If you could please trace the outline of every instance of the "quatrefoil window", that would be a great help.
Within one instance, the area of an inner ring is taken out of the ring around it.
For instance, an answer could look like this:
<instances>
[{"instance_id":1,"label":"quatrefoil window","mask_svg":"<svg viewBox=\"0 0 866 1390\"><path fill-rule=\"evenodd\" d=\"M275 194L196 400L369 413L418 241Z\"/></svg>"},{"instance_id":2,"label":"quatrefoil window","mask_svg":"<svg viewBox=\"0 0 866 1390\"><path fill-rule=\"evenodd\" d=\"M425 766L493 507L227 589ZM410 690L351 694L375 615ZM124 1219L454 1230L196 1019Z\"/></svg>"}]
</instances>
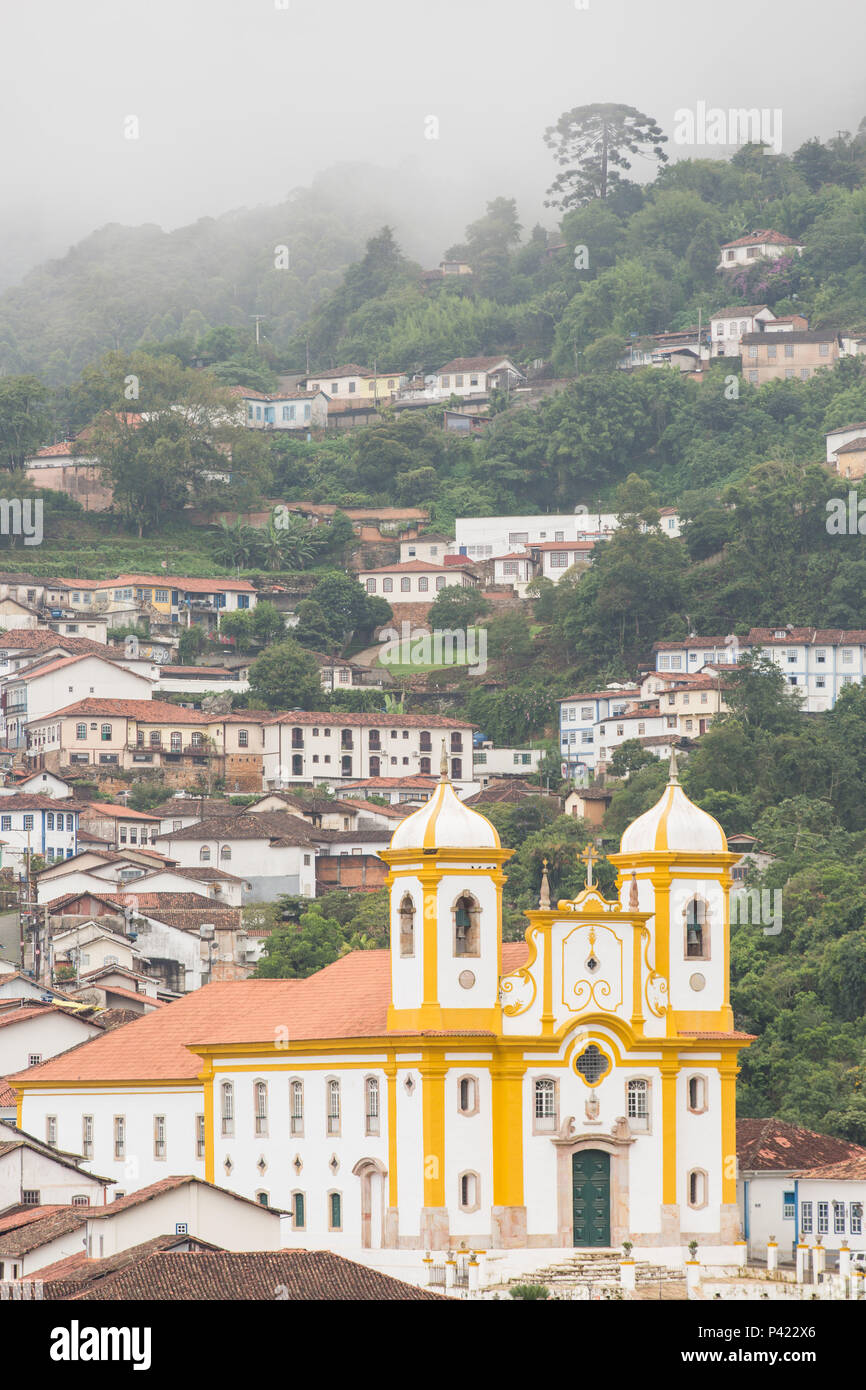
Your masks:
<instances>
[{"instance_id":1,"label":"quatrefoil window","mask_svg":"<svg viewBox=\"0 0 866 1390\"><path fill-rule=\"evenodd\" d=\"M586 1083L591 1086L596 1085L611 1069L610 1059L594 1044L590 1044L574 1062L575 1069L583 1078Z\"/></svg>"},{"instance_id":2,"label":"quatrefoil window","mask_svg":"<svg viewBox=\"0 0 866 1390\"><path fill-rule=\"evenodd\" d=\"M599 967L599 961L592 953L585 963L585 967L590 973L594 973Z\"/></svg>"}]
</instances>

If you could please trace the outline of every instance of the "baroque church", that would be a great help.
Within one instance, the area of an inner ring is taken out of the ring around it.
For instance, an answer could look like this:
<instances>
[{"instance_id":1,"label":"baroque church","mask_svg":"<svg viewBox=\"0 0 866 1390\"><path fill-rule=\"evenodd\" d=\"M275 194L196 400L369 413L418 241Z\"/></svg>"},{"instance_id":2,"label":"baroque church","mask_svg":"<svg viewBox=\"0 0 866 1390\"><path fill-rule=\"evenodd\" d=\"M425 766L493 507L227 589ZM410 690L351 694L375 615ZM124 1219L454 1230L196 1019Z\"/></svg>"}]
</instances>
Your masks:
<instances>
[{"instance_id":1,"label":"baroque church","mask_svg":"<svg viewBox=\"0 0 866 1390\"><path fill-rule=\"evenodd\" d=\"M20 1124L39 1135L51 1120L59 1145L73 1147L83 1124L94 1168L128 1191L171 1173L193 1173L288 1212L288 1244L338 1249L383 1248L612 1247L628 1239L637 1247L730 1246L741 1236L736 1194L735 1093L738 1051L752 1039L734 1030L729 995L729 893L734 856L718 823L684 795L674 761L660 801L628 827L612 860L618 871L616 899L606 900L593 880L594 849L587 847L587 886L572 900L551 901L545 867L538 908L528 912L524 942L502 941L502 893L509 855L492 823L460 801L445 774L430 801L399 824L383 857L389 868L391 950L354 952L305 980L266 980L216 984L11 1080L21 1091ZM117 1160L116 1123L123 1106L125 1141L136 1154L135 1174ZM161 1152L151 1162L151 1131L161 1133Z\"/></svg>"}]
</instances>

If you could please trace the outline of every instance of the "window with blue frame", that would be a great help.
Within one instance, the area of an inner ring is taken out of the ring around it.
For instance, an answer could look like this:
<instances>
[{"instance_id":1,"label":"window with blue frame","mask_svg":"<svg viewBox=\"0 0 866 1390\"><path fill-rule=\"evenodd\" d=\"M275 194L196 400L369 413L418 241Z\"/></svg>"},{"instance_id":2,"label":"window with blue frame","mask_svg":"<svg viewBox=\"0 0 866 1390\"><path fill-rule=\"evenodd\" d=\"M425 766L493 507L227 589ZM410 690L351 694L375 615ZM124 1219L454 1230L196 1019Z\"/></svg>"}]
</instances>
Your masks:
<instances>
[{"instance_id":1,"label":"window with blue frame","mask_svg":"<svg viewBox=\"0 0 866 1390\"><path fill-rule=\"evenodd\" d=\"M275 409L272 407L265 407L264 418L266 423L274 423L275 417Z\"/></svg>"},{"instance_id":2,"label":"window with blue frame","mask_svg":"<svg viewBox=\"0 0 866 1390\"><path fill-rule=\"evenodd\" d=\"M795 1195L794 1191L785 1191L783 1194L783 1219L789 1220L794 1220L796 1212Z\"/></svg>"},{"instance_id":3,"label":"window with blue frame","mask_svg":"<svg viewBox=\"0 0 866 1390\"><path fill-rule=\"evenodd\" d=\"M238 596L238 609L249 609L250 604L249 595L242 594Z\"/></svg>"}]
</instances>

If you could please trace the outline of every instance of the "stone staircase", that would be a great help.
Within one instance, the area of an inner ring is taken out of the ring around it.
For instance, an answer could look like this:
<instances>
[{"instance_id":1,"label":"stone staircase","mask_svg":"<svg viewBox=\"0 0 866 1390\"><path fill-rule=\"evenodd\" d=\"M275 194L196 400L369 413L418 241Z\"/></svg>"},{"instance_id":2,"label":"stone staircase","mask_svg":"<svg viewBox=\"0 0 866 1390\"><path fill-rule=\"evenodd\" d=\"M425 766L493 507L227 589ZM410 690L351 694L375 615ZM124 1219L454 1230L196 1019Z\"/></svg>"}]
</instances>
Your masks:
<instances>
[{"instance_id":1,"label":"stone staircase","mask_svg":"<svg viewBox=\"0 0 866 1390\"><path fill-rule=\"evenodd\" d=\"M620 1286L620 1251L612 1249L580 1250L558 1263L542 1267L525 1275L509 1277L508 1284L544 1284L552 1290L569 1290L583 1285ZM683 1271L651 1264L646 1261L638 1261L635 1270L637 1286L651 1286L683 1282Z\"/></svg>"}]
</instances>

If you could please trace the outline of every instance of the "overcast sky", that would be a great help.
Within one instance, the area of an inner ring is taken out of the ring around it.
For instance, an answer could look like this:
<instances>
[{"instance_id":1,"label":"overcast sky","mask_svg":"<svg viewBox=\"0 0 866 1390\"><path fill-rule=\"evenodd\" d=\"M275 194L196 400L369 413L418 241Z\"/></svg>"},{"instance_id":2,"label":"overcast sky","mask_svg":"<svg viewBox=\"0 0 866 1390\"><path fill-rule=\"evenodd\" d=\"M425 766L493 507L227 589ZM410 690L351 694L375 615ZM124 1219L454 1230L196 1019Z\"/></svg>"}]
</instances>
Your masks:
<instances>
[{"instance_id":1,"label":"overcast sky","mask_svg":"<svg viewBox=\"0 0 866 1390\"><path fill-rule=\"evenodd\" d=\"M539 218L544 191L555 171L541 134L565 109L596 101L625 102L651 114L673 136L675 110L695 105L781 109L783 149L788 154L813 133L825 139L839 129L855 130L866 110L863 58L866 18L865 0L729 0L724 4L690 4L677 0L254 0L6 0L0 47L0 145L3 171L0 254L17 263L64 251L71 242L108 222L155 222L167 229L241 206L275 202L328 166L347 159L449 177L471 192L474 216L489 196L518 195L524 225ZM124 138L128 116L139 120L139 139ZM439 121L439 138L424 138L429 115ZM718 150L686 151L670 143L671 157Z\"/></svg>"}]
</instances>

